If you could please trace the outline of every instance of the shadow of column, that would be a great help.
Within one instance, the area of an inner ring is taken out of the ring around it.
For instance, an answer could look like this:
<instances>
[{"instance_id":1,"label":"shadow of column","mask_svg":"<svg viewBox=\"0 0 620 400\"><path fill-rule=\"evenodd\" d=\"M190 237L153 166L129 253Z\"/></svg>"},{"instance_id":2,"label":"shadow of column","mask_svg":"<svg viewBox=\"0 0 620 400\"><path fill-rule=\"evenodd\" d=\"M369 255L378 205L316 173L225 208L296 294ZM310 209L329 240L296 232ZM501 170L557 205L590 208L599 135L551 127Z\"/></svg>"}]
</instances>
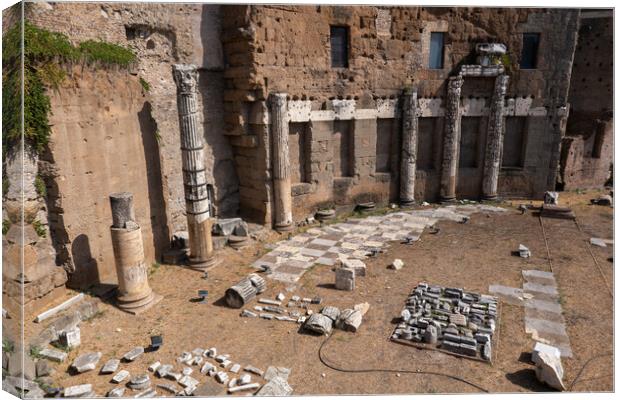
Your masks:
<instances>
[{"instance_id":1,"label":"shadow of column","mask_svg":"<svg viewBox=\"0 0 620 400\"><path fill-rule=\"evenodd\" d=\"M155 256L156 260L161 260L163 252L169 247L170 239L170 234L166 214L162 180L157 124L152 115L152 107L149 102L145 102L143 108L138 112L138 116L142 138L147 175L148 196L151 220L151 226Z\"/></svg>"}]
</instances>

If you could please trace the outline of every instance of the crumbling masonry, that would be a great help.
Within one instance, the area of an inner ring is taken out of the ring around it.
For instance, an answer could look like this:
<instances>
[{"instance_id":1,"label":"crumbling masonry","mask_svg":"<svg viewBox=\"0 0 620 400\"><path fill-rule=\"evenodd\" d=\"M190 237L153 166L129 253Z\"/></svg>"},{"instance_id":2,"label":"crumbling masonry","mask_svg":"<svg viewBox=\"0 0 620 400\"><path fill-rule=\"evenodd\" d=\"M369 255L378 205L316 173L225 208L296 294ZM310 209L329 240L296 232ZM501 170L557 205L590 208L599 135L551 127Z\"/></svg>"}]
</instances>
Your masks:
<instances>
[{"instance_id":1,"label":"crumbling masonry","mask_svg":"<svg viewBox=\"0 0 620 400\"><path fill-rule=\"evenodd\" d=\"M52 136L44 157L37 163L48 190L45 224L49 229L58 267L66 266L71 286L86 287L96 282L116 282L109 228L110 210L100 199L120 190L134 193L137 221L142 230L145 264L160 260L173 235L186 230L189 234L191 266L201 270L213 264L214 256L210 235L212 218L238 217L285 232L319 210L351 211L359 203L410 205L427 201L494 199L507 196L538 198L558 184L570 188L590 180L600 186L609 168L613 122L611 114L610 67L602 52L591 51L593 41L603 48L611 48L611 17L606 11L588 12L575 9L384 7L352 6L77 3L35 2L28 7L26 17L32 24L68 35L70 41L103 40L132 48L138 59L127 72L74 67L59 91L50 92ZM591 84L604 91L587 90L589 62L599 62L600 79Z\"/></svg>"}]
</instances>

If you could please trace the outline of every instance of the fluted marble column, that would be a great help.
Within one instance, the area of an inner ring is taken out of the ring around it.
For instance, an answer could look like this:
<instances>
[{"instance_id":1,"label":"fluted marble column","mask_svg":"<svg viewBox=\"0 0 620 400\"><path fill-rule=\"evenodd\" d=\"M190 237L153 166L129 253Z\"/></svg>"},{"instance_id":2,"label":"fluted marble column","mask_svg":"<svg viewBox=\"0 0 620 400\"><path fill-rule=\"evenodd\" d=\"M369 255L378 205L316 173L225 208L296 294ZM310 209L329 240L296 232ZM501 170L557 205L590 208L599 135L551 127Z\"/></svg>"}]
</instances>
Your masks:
<instances>
[{"instance_id":1,"label":"fluted marble column","mask_svg":"<svg viewBox=\"0 0 620 400\"><path fill-rule=\"evenodd\" d=\"M490 112L488 120L486 146L482 186L482 198L488 200L492 200L497 198L498 179L501 167L504 137L505 128L504 107L505 96L509 79L508 75L500 75L496 77L493 94L490 107Z\"/></svg>"},{"instance_id":2,"label":"fluted marble column","mask_svg":"<svg viewBox=\"0 0 620 400\"><path fill-rule=\"evenodd\" d=\"M400 178L400 202L401 206L409 206L415 203L415 188L418 133L418 106L417 93L407 90L403 96L402 127L401 175Z\"/></svg>"},{"instance_id":3,"label":"fluted marble column","mask_svg":"<svg viewBox=\"0 0 620 400\"><path fill-rule=\"evenodd\" d=\"M203 270L215 264L211 233L212 222L210 212L210 200L208 196L204 149L204 141L199 129L197 111L197 73L196 66L176 64L173 68L173 74L177 89L177 101L181 138L182 165L190 250L189 263L191 268Z\"/></svg>"},{"instance_id":4,"label":"fluted marble column","mask_svg":"<svg viewBox=\"0 0 620 400\"><path fill-rule=\"evenodd\" d=\"M289 147L289 123L287 113L287 97L285 93L275 93L270 96L270 111L271 129L273 145L273 152L272 156L273 164L273 179L275 210L275 229L278 231L288 231L293 228L292 211L291 176L290 170Z\"/></svg>"},{"instance_id":5,"label":"fluted marble column","mask_svg":"<svg viewBox=\"0 0 620 400\"><path fill-rule=\"evenodd\" d=\"M460 104L461 90L463 83L463 77L459 75L450 78L448 82L447 102L446 102L444 122L444 139L442 169L440 193L440 200L443 202L456 200L456 181L458 166L459 151L461 128L461 115Z\"/></svg>"}]
</instances>

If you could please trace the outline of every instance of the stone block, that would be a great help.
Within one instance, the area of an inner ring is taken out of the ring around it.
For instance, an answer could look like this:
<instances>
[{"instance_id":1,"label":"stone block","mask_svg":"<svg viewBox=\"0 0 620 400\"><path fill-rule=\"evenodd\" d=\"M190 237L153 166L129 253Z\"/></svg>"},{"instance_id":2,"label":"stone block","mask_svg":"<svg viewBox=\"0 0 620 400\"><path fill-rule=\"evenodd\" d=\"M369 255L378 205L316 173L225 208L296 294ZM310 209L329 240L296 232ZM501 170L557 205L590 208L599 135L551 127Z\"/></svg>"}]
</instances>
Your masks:
<instances>
[{"instance_id":1,"label":"stone block","mask_svg":"<svg viewBox=\"0 0 620 400\"><path fill-rule=\"evenodd\" d=\"M336 323L336 327L343 330L352 332L356 332L359 328L362 322L362 315L360 311L349 309L344 309L341 313Z\"/></svg>"},{"instance_id":2,"label":"stone block","mask_svg":"<svg viewBox=\"0 0 620 400\"><path fill-rule=\"evenodd\" d=\"M148 371L151 372L155 373L157 370L161 365L160 361L157 361L148 366Z\"/></svg>"},{"instance_id":3,"label":"stone block","mask_svg":"<svg viewBox=\"0 0 620 400\"><path fill-rule=\"evenodd\" d=\"M43 377L51 375L54 371L50 363L46 360L38 360L36 363L36 376L39 377Z\"/></svg>"},{"instance_id":4,"label":"stone block","mask_svg":"<svg viewBox=\"0 0 620 400\"><path fill-rule=\"evenodd\" d=\"M265 384L256 394L258 396L290 396L293 392L293 390L290 386L287 381L279 377L276 377Z\"/></svg>"},{"instance_id":5,"label":"stone block","mask_svg":"<svg viewBox=\"0 0 620 400\"><path fill-rule=\"evenodd\" d=\"M403 261L400 259L396 259L390 264L389 268L395 270L401 270L404 265Z\"/></svg>"},{"instance_id":6,"label":"stone block","mask_svg":"<svg viewBox=\"0 0 620 400\"><path fill-rule=\"evenodd\" d=\"M56 362L62 362L66 359L67 355L67 353L58 350L46 348L42 350L41 350L39 354L43 357Z\"/></svg>"},{"instance_id":7,"label":"stone block","mask_svg":"<svg viewBox=\"0 0 620 400\"><path fill-rule=\"evenodd\" d=\"M91 393L92 391L92 384L83 384L81 385L71 386L64 389L63 393L65 398L66 397L83 397Z\"/></svg>"},{"instance_id":8,"label":"stone block","mask_svg":"<svg viewBox=\"0 0 620 400\"><path fill-rule=\"evenodd\" d=\"M127 386L134 390L143 390L149 388L151 384L150 379L150 377L146 374L137 374L139 375L132 376L132 377L128 383Z\"/></svg>"},{"instance_id":9,"label":"stone block","mask_svg":"<svg viewBox=\"0 0 620 400\"><path fill-rule=\"evenodd\" d=\"M267 370L264 375L264 379L267 381L271 380L277 377L281 378L287 381L291 371L291 369L290 368L280 367L269 366Z\"/></svg>"},{"instance_id":10,"label":"stone block","mask_svg":"<svg viewBox=\"0 0 620 400\"><path fill-rule=\"evenodd\" d=\"M90 353L81 355L76 358L72 363L71 367L74 371L78 373L82 373L87 371L94 370L101 357L101 352L97 352L95 353Z\"/></svg>"},{"instance_id":11,"label":"stone block","mask_svg":"<svg viewBox=\"0 0 620 400\"><path fill-rule=\"evenodd\" d=\"M244 367L245 372L246 371L252 373L259 376L263 376L264 373L265 372L260 369L251 365L248 365Z\"/></svg>"},{"instance_id":12,"label":"stone block","mask_svg":"<svg viewBox=\"0 0 620 400\"><path fill-rule=\"evenodd\" d=\"M336 289L342 290L351 291L355 289L355 271L347 268L337 268L335 271L335 285Z\"/></svg>"},{"instance_id":13,"label":"stone block","mask_svg":"<svg viewBox=\"0 0 620 400\"><path fill-rule=\"evenodd\" d=\"M121 370L112 377L111 382L115 383L119 383L123 381L129 377L130 373L126 370Z\"/></svg>"},{"instance_id":14,"label":"stone block","mask_svg":"<svg viewBox=\"0 0 620 400\"><path fill-rule=\"evenodd\" d=\"M186 388L189 387L193 386L197 386L199 383L199 381L192 377L188 375L185 375L178 381L180 385Z\"/></svg>"},{"instance_id":15,"label":"stone block","mask_svg":"<svg viewBox=\"0 0 620 400\"><path fill-rule=\"evenodd\" d=\"M366 269L367 269L366 265L363 261L356 259L343 259L342 262L343 267L354 270L355 272L355 276L365 276L366 274Z\"/></svg>"},{"instance_id":16,"label":"stone block","mask_svg":"<svg viewBox=\"0 0 620 400\"><path fill-rule=\"evenodd\" d=\"M173 366L169 364L165 364L160 366L159 366L156 371L156 375L161 378L165 377L168 373L172 371L173 367Z\"/></svg>"},{"instance_id":17,"label":"stone block","mask_svg":"<svg viewBox=\"0 0 620 400\"><path fill-rule=\"evenodd\" d=\"M74 348L78 347L81 343L81 338L80 331L79 327L74 327L73 329L61 332L59 336L59 340L60 344L68 348Z\"/></svg>"},{"instance_id":18,"label":"stone block","mask_svg":"<svg viewBox=\"0 0 620 400\"><path fill-rule=\"evenodd\" d=\"M8 355L8 375L12 376L16 376L23 377L28 380L32 380L36 378L36 368L34 360L27 354L23 354L23 349L19 348L15 352Z\"/></svg>"},{"instance_id":19,"label":"stone block","mask_svg":"<svg viewBox=\"0 0 620 400\"><path fill-rule=\"evenodd\" d=\"M107 392L106 397L123 397L125 390L125 388L123 387L116 387L118 388L114 388Z\"/></svg>"},{"instance_id":20,"label":"stone block","mask_svg":"<svg viewBox=\"0 0 620 400\"><path fill-rule=\"evenodd\" d=\"M550 352L542 351L537 351L536 376L539 381L546 384L551 387L561 391L566 390L562 380L563 378L563 370L560 357L557 357Z\"/></svg>"},{"instance_id":21,"label":"stone block","mask_svg":"<svg viewBox=\"0 0 620 400\"><path fill-rule=\"evenodd\" d=\"M336 307L330 306L326 306L321 310L321 314L322 314L330 318L331 320L335 322L338 318L340 315L340 310Z\"/></svg>"},{"instance_id":22,"label":"stone block","mask_svg":"<svg viewBox=\"0 0 620 400\"><path fill-rule=\"evenodd\" d=\"M328 317L322 314L316 313L310 316L304 323L304 328L310 331L320 334L329 334L332 329L333 321Z\"/></svg>"},{"instance_id":23,"label":"stone block","mask_svg":"<svg viewBox=\"0 0 620 400\"><path fill-rule=\"evenodd\" d=\"M144 354L144 348L139 346L137 346L122 356L122 359L129 362L133 361L143 354Z\"/></svg>"},{"instance_id":24,"label":"stone block","mask_svg":"<svg viewBox=\"0 0 620 400\"><path fill-rule=\"evenodd\" d=\"M238 373L240 371L241 367L241 365L239 364L235 364L231 367L230 372L234 373Z\"/></svg>"},{"instance_id":25,"label":"stone block","mask_svg":"<svg viewBox=\"0 0 620 400\"><path fill-rule=\"evenodd\" d=\"M249 383L247 384L241 385L227 389L230 394L240 392L244 391L255 390L259 388L261 384L257 383Z\"/></svg>"},{"instance_id":26,"label":"stone block","mask_svg":"<svg viewBox=\"0 0 620 400\"><path fill-rule=\"evenodd\" d=\"M355 304L354 309L361 312L362 316L363 316L368 312L370 305L369 307L369 303L365 302L363 303Z\"/></svg>"}]
</instances>

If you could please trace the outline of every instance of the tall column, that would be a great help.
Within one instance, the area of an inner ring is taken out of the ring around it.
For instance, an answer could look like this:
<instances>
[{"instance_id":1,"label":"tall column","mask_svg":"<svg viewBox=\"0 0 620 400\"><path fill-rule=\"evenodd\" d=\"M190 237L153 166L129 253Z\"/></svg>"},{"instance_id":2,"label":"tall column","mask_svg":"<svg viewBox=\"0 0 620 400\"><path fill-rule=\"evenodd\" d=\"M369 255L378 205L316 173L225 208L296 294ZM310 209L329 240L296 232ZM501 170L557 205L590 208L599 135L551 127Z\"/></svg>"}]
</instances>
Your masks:
<instances>
[{"instance_id":1,"label":"tall column","mask_svg":"<svg viewBox=\"0 0 620 400\"><path fill-rule=\"evenodd\" d=\"M444 202L456 200L456 180L458 165L460 139L461 121L460 102L461 90L463 83L463 77L459 75L450 78L448 82L447 102L445 107L444 128L444 140L442 169L440 193L440 200Z\"/></svg>"},{"instance_id":2,"label":"tall column","mask_svg":"<svg viewBox=\"0 0 620 400\"><path fill-rule=\"evenodd\" d=\"M155 294L149 286L147 270L144 258L143 242L140 227L135 220L133 205L133 194L126 192L110 194L110 200L113 219L113 225L110 227L118 281L117 299L119 308L129 313L136 314L146 310L161 300L162 296Z\"/></svg>"},{"instance_id":3,"label":"tall column","mask_svg":"<svg viewBox=\"0 0 620 400\"><path fill-rule=\"evenodd\" d=\"M204 141L199 129L197 114L196 88L197 80L197 73L195 65L187 65L175 64L173 68L173 74L177 89L177 101L181 138L182 166L190 251L189 264L192 269L204 270L215 264L211 234L210 201L208 196L204 149Z\"/></svg>"},{"instance_id":4,"label":"tall column","mask_svg":"<svg viewBox=\"0 0 620 400\"><path fill-rule=\"evenodd\" d=\"M403 96L402 129L401 173L400 180L400 202L401 206L409 206L413 204L415 200L416 158L417 160L418 126L418 106L417 93L407 90Z\"/></svg>"},{"instance_id":5,"label":"tall column","mask_svg":"<svg viewBox=\"0 0 620 400\"><path fill-rule=\"evenodd\" d=\"M270 96L270 112L273 147L273 152L272 156L273 164L273 177L275 213L275 229L278 231L288 231L293 228L292 211L291 179L289 153L289 132L287 112L287 101L285 93L275 93Z\"/></svg>"},{"instance_id":6,"label":"tall column","mask_svg":"<svg viewBox=\"0 0 620 400\"><path fill-rule=\"evenodd\" d=\"M486 150L485 155L482 186L482 198L488 200L492 200L497 198L498 177L501 167L505 126L504 109L504 103L509 77L506 75L500 75L496 77L493 94L490 107L490 112L488 120Z\"/></svg>"}]
</instances>

